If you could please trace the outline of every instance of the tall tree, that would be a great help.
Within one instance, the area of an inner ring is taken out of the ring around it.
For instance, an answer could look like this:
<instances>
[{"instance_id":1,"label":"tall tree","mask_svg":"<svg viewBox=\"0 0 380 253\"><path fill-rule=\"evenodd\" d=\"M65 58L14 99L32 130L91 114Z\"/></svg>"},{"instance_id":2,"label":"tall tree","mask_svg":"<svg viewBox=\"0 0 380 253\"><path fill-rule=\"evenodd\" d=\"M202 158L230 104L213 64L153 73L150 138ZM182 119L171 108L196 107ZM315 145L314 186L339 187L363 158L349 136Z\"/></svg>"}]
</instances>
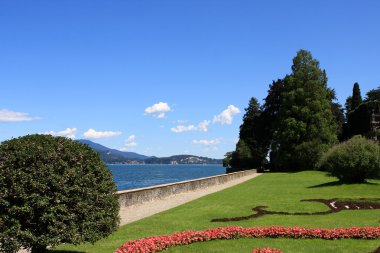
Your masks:
<instances>
[{"instance_id":1,"label":"tall tree","mask_svg":"<svg viewBox=\"0 0 380 253\"><path fill-rule=\"evenodd\" d=\"M374 137L377 139L380 134L377 128L378 116L377 116L380 112L380 86L367 92L366 99L355 108L352 108L351 112L347 116L347 139L355 135L362 135L368 137ZM354 90L353 94L358 94L361 100L360 93L356 90L354 85Z\"/></svg>"},{"instance_id":2,"label":"tall tree","mask_svg":"<svg viewBox=\"0 0 380 253\"><path fill-rule=\"evenodd\" d=\"M351 110L353 110L357 108L362 102L362 99L359 84L356 82L355 81L353 88L353 90L351 102Z\"/></svg>"},{"instance_id":3,"label":"tall tree","mask_svg":"<svg viewBox=\"0 0 380 253\"><path fill-rule=\"evenodd\" d=\"M326 72L320 69L318 61L313 58L310 52L301 49L293 60L292 73L284 79L285 84L283 94L282 103L280 108L278 117L279 123L276 127L273 138L272 152L271 161L277 169L286 170L295 170L316 169L318 161L322 153L337 141L336 131L337 127L332 113L331 106L332 101L331 90L327 88L327 81Z\"/></svg>"},{"instance_id":4,"label":"tall tree","mask_svg":"<svg viewBox=\"0 0 380 253\"><path fill-rule=\"evenodd\" d=\"M239 138L245 140L245 142L249 145L250 145L254 144L255 140L255 135L254 130L257 120L261 113L260 105L257 99L253 97L249 100L249 104L247 108L245 108L245 113L243 117L243 122L241 126L240 127Z\"/></svg>"},{"instance_id":5,"label":"tall tree","mask_svg":"<svg viewBox=\"0 0 380 253\"><path fill-rule=\"evenodd\" d=\"M341 105L337 102L332 102L331 105L332 114L333 114L335 120L336 126L336 133L339 139L341 139L343 138L342 133L343 135L343 129L345 121L344 111Z\"/></svg>"},{"instance_id":6,"label":"tall tree","mask_svg":"<svg viewBox=\"0 0 380 253\"><path fill-rule=\"evenodd\" d=\"M331 109L333 116L335 120L336 126L337 127L336 132L337 135L339 140L344 139L343 132L345 120L344 110L339 102L335 102L333 101L337 101L336 93L334 89L332 89L328 88L328 89L330 93L329 99L331 100Z\"/></svg>"},{"instance_id":7,"label":"tall tree","mask_svg":"<svg viewBox=\"0 0 380 253\"><path fill-rule=\"evenodd\" d=\"M347 97L347 98L345 102L345 115L346 119L348 118L348 114L352 111L352 96L351 96Z\"/></svg>"},{"instance_id":8,"label":"tall tree","mask_svg":"<svg viewBox=\"0 0 380 253\"><path fill-rule=\"evenodd\" d=\"M237 143L236 150L232 154L230 163L232 167L239 169L246 168L256 168L260 167L266 155L266 150L262 148L262 123L260 119L261 111L260 105L256 98L250 98L249 104L247 108L245 108L245 113L243 117L243 122L241 126L240 125L239 142Z\"/></svg>"},{"instance_id":9,"label":"tall tree","mask_svg":"<svg viewBox=\"0 0 380 253\"><path fill-rule=\"evenodd\" d=\"M231 154L231 158L229 162L232 168L227 172L233 172L242 170L247 169L252 169L252 158L251 150L250 148L244 140L240 139L236 145L236 150Z\"/></svg>"},{"instance_id":10,"label":"tall tree","mask_svg":"<svg viewBox=\"0 0 380 253\"><path fill-rule=\"evenodd\" d=\"M264 99L265 103L262 107L261 121L263 126L262 131L263 132L261 136L262 140L262 147L265 152L271 157L271 148L273 141L273 136L276 128L279 123L279 114L282 104L284 88L285 88L285 83L284 79L279 79L273 82L269 85L268 96Z\"/></svg>"}]
</instances>

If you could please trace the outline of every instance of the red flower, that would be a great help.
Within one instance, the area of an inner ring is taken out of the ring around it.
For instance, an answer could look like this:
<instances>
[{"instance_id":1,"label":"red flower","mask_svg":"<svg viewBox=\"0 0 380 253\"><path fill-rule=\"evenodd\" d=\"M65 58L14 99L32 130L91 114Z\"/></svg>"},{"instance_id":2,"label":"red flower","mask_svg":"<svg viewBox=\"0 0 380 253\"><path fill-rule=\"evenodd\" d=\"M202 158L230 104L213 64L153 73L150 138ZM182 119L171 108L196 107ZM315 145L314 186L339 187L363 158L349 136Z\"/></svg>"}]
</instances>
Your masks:
<instances>
[{"instance_id":1,"label":"red flower","mask_svg":"<svg viewBox=\"0 0 380 253\"><path fill-rule=\"evenodd\" d=\"M333 240L346 238L355 239L380 239L380 227L352 228L328 229L310 229L298 227L289 228L285 227L249 228L237 227L231 226L233 227L227 227L213 228L201 231L186 231L169 235L151 237L130 241L120 247L115 253L153 253L161 251L173 246L190 244L196 242L223 239L248 238L295 238L322 239ZM268 252L278 253L283 252L274 249ZM267 253L267 251L252 251L256 253Z\"/></svg>"},{"instance_id":2,"label":"red flower","mask_svg":"<svg viewBox=\"0 0 380 253\"><path fill-rule=\"evenodd\" d=\"M282 253L284 252L280 250L275 248L271 249L272 248L257 248L253 250L252 253Z\"/></svg>"}]
</instances>

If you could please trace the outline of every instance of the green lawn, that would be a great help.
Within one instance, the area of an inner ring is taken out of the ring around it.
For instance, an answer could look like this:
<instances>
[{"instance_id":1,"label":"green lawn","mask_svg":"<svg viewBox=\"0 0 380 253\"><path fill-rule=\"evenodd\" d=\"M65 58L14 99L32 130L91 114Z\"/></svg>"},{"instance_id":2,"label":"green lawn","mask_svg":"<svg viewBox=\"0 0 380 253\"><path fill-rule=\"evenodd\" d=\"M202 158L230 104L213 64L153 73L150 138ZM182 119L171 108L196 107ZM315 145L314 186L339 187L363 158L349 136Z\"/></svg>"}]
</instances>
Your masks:
<instances>
[{"instance_id":1,"label":"green lawn","mask_svg":"<svg viewBox=\"0 0 380 253\"><path fill-rule=\"evenodd\" d=\"M273 226L299 226L311 228L326 228L380 226L380 210L364 210L344 211L332 214L315 216L301 216L269 215L250 220L230 222L209 222L214 218L219 218L245 216L252 214L251 209L256 206L268 206L268 210L291 212L315 212L329 210L324 204L312 202L299 202L303 199L358 198L380 198L380 180L372 180L365 184L338 184L334 178L328 177L323 173L312 171L296 173L276 173L266 174L231 188L207 196L167 211L124 226L108 238L98 242L94 245L86 244L78 246L64 245L56 248L54 252L67 252L109 253L114 251L121 245L129 240L141 238L148 236L168 234L185 230L202 230L212 227L229 226L260 227ZM239 239L237 240L204 242L180 247L170 248L167 252L250 252L257 247L274 247L282 249L284 253L317 252L323 253L328 252L368 253L380 246L380 240L341 240L335 241L300 239Z\"/></svg>"}]
</instances>

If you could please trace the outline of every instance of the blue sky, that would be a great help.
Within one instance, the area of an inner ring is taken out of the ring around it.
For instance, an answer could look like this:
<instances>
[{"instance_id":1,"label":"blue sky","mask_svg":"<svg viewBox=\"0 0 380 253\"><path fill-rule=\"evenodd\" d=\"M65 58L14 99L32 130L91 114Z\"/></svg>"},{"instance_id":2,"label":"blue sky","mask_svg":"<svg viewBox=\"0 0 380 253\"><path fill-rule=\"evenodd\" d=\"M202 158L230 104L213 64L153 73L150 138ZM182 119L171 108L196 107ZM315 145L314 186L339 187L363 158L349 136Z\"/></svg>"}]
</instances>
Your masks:
<instances>
[{"instance_id":1,"label":"blue sky","mask_svg":"<svg viewBox=\"0 0 380 253\"><path fill-rule=\"evenodd\" d=\"M308 49L326 70L329 80L328 85L336 90L339 102L343 104L352 91L353 82L359 82L363 97L367 91L380 85L380 0L355 1L345 0L294 1L194 0L188 1L154 0L102 0L28 1L6 0L0 3L0 141L32 133L49 133L78 139L87 138L109 147L136 152L147 155L166 156L177 154L190 154L221 158L226 152L234 149L245 108L252 95L262 101L271 82L289 73L293 58L299 49Z\"/></svg>"}]
</instances>

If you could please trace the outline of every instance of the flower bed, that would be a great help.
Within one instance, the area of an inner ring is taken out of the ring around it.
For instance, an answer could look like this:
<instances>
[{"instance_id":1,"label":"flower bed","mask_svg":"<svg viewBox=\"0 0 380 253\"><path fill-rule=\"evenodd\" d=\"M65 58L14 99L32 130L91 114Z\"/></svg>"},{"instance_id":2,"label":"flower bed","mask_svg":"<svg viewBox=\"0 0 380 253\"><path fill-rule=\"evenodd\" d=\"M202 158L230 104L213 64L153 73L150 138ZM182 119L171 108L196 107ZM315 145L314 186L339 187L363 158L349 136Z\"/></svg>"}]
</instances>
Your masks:
<instances>
[{"instance_id":1,"label":"flower bed","mask_svg":"<svg viewBox=\"0 0 380 253\"><path fill-rule=\"evenodd\" d=\"M374 227L358 228L354 227L350 228L330 229L310 229L298 227L293 227L289 228L285 227L249 228L230 226L232 227L221 227L198 231L186 231L168 235L149 237L130 241L120 247L115 253L155 253L177 245L186 245L197 242L226 239L251 238L286 238L319 239L333 240L340 239L380 239L380 227Z\"/></svg>"},{"instance_id":2,"label":"flower bed","mask_svg":"<svg viewBox=\"0 0 380 253\"><path fill-rule=\"evenodd\" d=\"M258 248L254 250L250 253L282 253L284 252L280 250L275 248L271 249L272 248Z\"/></svg>"}]
</instances>

